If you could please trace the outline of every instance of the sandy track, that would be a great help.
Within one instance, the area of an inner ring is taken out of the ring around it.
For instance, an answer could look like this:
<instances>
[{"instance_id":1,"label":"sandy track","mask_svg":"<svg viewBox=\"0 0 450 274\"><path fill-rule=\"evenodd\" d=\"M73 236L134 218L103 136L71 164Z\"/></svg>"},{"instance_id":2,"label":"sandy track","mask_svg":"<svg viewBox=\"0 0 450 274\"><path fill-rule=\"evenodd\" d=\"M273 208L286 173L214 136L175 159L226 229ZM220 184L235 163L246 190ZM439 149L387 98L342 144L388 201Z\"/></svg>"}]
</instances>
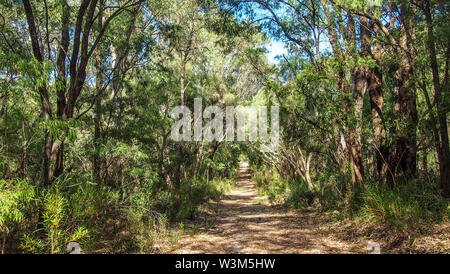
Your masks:
<instances>
[{"instance_id":1,"label":"sandy track","mask_svg":"<svg viewBox=\"0 0 450 274\"><path fill-rule=\"evenodd\" d=\"M217 253L255 253L259 254L274 253L366 253L365 246L344 242L320 232L321 225L326 222L320 214L314 211L298 213L290 212L278 207L274 207L268 204L266 197L259 197L254 182L250 181L250 176L246 169L241 169L237 187L222 199L218 205L217 212L212 227L203 232L193 235L183 235L178 243L178 247L173 253L189 254L202 253L212 254Z\"/></svg>"}]
</instances>

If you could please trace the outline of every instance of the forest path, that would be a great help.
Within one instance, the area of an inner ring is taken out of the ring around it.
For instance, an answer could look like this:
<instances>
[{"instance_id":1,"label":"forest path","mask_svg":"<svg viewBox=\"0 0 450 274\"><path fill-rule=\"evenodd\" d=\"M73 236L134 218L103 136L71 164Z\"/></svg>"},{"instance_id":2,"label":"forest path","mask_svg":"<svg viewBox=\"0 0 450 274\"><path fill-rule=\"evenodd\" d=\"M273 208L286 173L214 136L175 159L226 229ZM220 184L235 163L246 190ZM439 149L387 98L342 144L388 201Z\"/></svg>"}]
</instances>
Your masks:
<instances>
[{"instance_id":1,"label":"forest path","mask_svg":"<svg viewBox=\"0 0 450 274\"><path fill-rule=\"evenodd\" d=\"M210 228L193 235L189 234L183 235L178 243L177 249L172 253L186 254L205 253L209 254L216 253L244 253L254 253L258 254L275 253L366 253L365 246L344 242L320 231L322 226L327 223L326 218L316 211L307 211L300 214L270 205L265 197L259 196L247 168L241 166L238 181L238 186L225 196L218 204L215 220Z\"/></svg>"}]
</instances>

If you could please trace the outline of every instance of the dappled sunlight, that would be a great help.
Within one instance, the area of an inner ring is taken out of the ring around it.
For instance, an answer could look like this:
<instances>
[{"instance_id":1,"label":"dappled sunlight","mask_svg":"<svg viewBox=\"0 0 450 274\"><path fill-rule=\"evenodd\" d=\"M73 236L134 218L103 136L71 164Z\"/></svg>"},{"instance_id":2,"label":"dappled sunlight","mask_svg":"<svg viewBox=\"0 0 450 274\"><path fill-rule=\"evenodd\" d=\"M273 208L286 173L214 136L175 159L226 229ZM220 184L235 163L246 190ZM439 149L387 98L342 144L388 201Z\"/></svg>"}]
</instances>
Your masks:
<instances>
[{"instance_id":1,"label":"dappled sunlight","mask_svg":"<svg viewBox=\"0 0 450 274\"><path fill-rule=\"evenodd\" d=\"M179 240L178 248L172 252L185 254L196 253L255 253L259 254L276 253L364 253L364 246L356 246L347 242L342 242L324 235L318 231L318 227L325 221L318 212L312 211L300 214L270 205L265 197L259 196L248 170L248 166L241 163L238 186L227 194L218 205L213 227L196 235L186 234Z\"/></svg>"}]
</instances>

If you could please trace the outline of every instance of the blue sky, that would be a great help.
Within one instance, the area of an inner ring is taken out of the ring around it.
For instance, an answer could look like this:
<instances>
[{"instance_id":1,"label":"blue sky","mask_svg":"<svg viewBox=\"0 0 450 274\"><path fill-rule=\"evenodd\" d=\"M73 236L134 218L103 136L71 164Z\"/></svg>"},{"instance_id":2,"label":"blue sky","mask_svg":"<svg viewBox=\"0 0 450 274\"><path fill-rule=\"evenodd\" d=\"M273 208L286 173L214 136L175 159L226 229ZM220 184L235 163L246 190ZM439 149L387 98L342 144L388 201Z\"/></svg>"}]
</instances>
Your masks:
<instances>
[{"instance_id":1,"label":"blue sky","mask_svg":"<svg viewBox=\"0 0 450 274\"><path fill-rule=\"evenodd\" d=\"M283 42L279 41L272 40L271 42L266 45L266 49L268 50L267 57L270 64L275 64L279 62L274 58L278 55L280 55L287 54L287 50Z\"/></svg>"},{"instance_id":2,"label":"blue sky","mask_svg":"<svg viewBox=\"0 0 450 274\"><path fill-rule=\"evenodd\" d=\"M283 42L278 39L275 39L268 30L266 25L265 29L263 26L263 31L271 41L266 44L265 47L268 52L266 53L268 60L270 64L275 64L279 63L279 60L276 60L276 57L284 54L286 55L288 54L288 50ZM239 21L245 20L250 18L256 21L258 21L264 18L272 17L272 14L263 8L259 5L255 3L248 3L252 8L252 13L238 12L235 15ZM328 51L332 51L331 46L327 37L323 32L320 37L319 47L320 53L324 53ZM281 18L289 12L289 8L282 6L274 11L277 13L277 17ZM380 1L378 0L370 0L373 1Z\"/></svg>"},{"instance_id":3,"label":"blue sky","mask_svg":"<svg viewBox=\"0 0 450 274\"><path fill-rule=\"evenodd\" d=\"M267 36L272 40L265 45L268 52L266 53L268 60L270 64L277 64L279 61L275 59L276 56L286 54L288 53L287 48L285 48L285 44L281 41L275 40L270 34L267 30L263 30ZM270 13L259 5L255 3L249 3L250 6L253 6L253 19L258 19L266 17L271 17ZM241 21L249 18L249 15L244 13L236 13L235 15L239 21Z\"/></svg>"}]
</instances>

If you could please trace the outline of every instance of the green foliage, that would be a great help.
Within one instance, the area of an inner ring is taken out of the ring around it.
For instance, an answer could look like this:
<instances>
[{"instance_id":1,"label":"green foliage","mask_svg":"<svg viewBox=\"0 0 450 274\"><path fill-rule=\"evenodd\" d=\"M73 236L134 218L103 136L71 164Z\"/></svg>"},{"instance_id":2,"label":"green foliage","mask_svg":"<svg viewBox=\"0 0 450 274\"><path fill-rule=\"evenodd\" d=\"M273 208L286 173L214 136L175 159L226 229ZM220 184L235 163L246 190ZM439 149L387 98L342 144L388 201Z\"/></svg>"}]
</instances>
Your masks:
<instances>
[{"instance_id":1,"label":"green foliage","mask_svg":"<svg viewBox=\"0 0 450 274\"><path fill-rule=\"evenodd\" d=\"M181 203L177 212L177 216L181 218L186 218L195 219L199 212L200 207L205 205L211 200L217 200L219 199L232 188L234 184L234 180L219 178L215 178L209 182L205 176L201 176L191 181L184 183L181 189Z\"/></svg>"},{"instance_id":2,"label":"green foliage","mask_svg":"<svg viewBox=\"0 0 450 274\"><path fill-rule=\"evenodd\" d=\"M64 121L56 119L55 120L51 120L46 123L46 125L48 128L49 133L51 137L57 140L63 140L67 139L70 143L76 140L77 136L77 132L76 128L80 123L75 120Z\"/></svg>"},{"instance_id":3,"label":"green foliage","mask_svg":"<svg viewBox=\"0 0 450 274\"><path fill-rule=\"evenodd\" d=\"M406 231L413 231L425 227L430 223L439 223L448 221L449 216L449 203L442 198L439 193L433 185L433 180L423 181L419 185L416 180L411 180L400 186L394 187L385 186L381 187L375 187L371 185L362 193L363 201L360 212L361 216L375 222L386 224L401 232Z\"/></svg>"},{"instance_id":4,"label":"green foliage","mask_svg":"<svg viewBox=\"0 0 450 274\"><path fill-rule=\"evenodd\" d=\"M37 229L31 234L25 233L22 240L21 248L30 252L37 253L50 253L52 254L65 252L66 244L72 241L80 241L88 238L90 233L89 229L78 223L80 222L72 223L71 219L78 217L80 208L72 202L78 203L83 199L75 200L70 198L71 194L70 188L78 185L69 185L71 178L66 175L61 175L52 187L41 189L39 195L40 197L38 206L41 212L41 227ZM90 200L85 201L85 206L89 207ZM82 217L87 217L84 213ZM95 199L99 198L94 196Z\"/></svg>"},{"instance_id":5,"label":"green foliage","mask_svg":"<svg viewBox=\"0 0 450 274\"><path fill-rule=\"evenodd\" d=\"M5 252L6 239L12 228L17 226L24 222L25 216L25 210L28 208L35 197L35 188L25 181L19 180L0 180L0 229L2 244L1 252Z\"/></svg>"},{"instance_id":6,"label":"green foliage","mask_svg":"<svg viewBox=\"0 0 450 274\"><path fill-rule=\"evenodd\" d=\"M77 11L77 7L68 8L66 1L30 1L38 35L33 37L23 1L1 0L0 55L0 230L2 234L2 251L18 251L19 242L24 252L41 253L64 253L67 241L79 241L85 251L162 252L162 245L172 245L177 237L170 226L172 221L198 218L211 200L218 200L236 182L238 161L250 161L258 190L272 201L296 209L317 206L323 211L340 210L340 218L357 216L402 230L429 222L445 221L448 217L448 205L435 190L439 165L445 157L437 158L436 153L446 148L445 115L449 109L449 94L446 90L449 33L448 6L444 1L427 1L432 11L431 26L425 21L426 5L414 5L406 1L349 0L323 1L200 1L192 0L160 1L94 1L92 24L82 24L82 43L75 43L76 17L67 16L67 26L62 25L65 16ZM172 142L170 110L181 103L182 95L184 105L193 110L194 98L202 98L204 105L230 106L243 105L280 106L280 149L275 153L261 153L259 143L211 142ZM284 42L288 52L273 65L269 65L264 46L272 40ZM380 154L388 164L387 175L377 171ZM409 153L420 157L409 167L404 166ZM364 171L363 182L356 182L356 164ZM88 12L80 13L81 22L88 22ZM375 99L381 106L374 106L374 85L380 97ZM375 81L376 71L380 72L380 85ZM365 17L370 17L368 27L363 24ZM69 31L68 39L64 42L65 28ZM380 21L386 29L379 31Z\"/></svg>"},{"instance_id":7,"label":"green foliage","mask_svg":"<svg viewBox=\"0 0 450 274\"><path fill-rule=\"evenodd\" d=\"M2 232L7 233L10 231L9 226L14 224L18 224L22 222L24 218L24 211L28 205L35 197L35 188L25 181L19 180L0 180L0 225Z\"/></svg>"},{"instance_id":8,"label":"green foliage","mask_svg":"<svg viewBox=\"0 0 450 274\"><path fill-rule=\"evenodd\" d=\"M261 195L267 195L271 203L281 203L293 209L301 209L312 205L315 195L315 194L308 190L307 184L303 181L290 178L281 178L274 166L272 169L262 168L252 172L252 179L257 182L257 186Z\"/></svg>"},{"instance_id":9,"label":"green foliage","mask_svg":"<svg viewBox=\"0 0 450 274\"><path fill-rule=\"evenodd\" d=\"M320 206L322 212L333 212L337 210L340 214L330 214L330 218L351 218L374 224L382 224L399 233L419 233L431 223L440 223L447 222L450 216L450 207L449 202L442 198L436 186L435 179L431 178L418 180L410 180L396 186L386 185L379 186L376 181L366 180L364 189L357 194L345 190L348 186L347 182L351 179L341 175L334 175L328 170L315 176L315 180L321 180L321 191L317 193L310 192L305 182L288 178L281 178L275 168L270 169L264 166L252 171L252 178L256 183L261 195L267 195L272 203L281 203L293 209L305 209L317 202L316 206Z\"/></svg>"}]
</instances>

